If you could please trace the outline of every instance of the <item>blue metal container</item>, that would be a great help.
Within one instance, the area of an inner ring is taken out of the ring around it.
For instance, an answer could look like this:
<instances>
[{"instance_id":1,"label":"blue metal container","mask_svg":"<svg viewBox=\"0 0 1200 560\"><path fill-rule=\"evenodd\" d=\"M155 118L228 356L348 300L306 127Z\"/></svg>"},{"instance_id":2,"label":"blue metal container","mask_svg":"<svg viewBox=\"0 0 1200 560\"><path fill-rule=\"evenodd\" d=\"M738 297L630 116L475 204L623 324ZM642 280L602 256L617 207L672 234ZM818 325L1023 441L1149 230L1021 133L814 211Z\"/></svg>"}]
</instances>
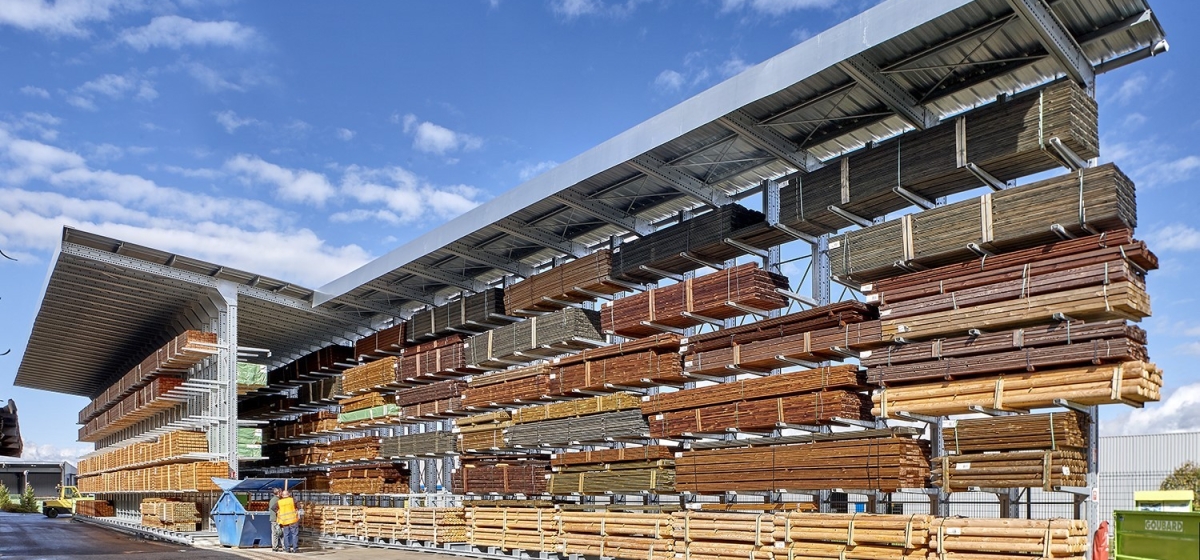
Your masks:
<instances>
[{"instance_id":1,"label":"blue metal container","mask_svg":"<svg viewBox=\"0 0 1200 560\"><path fill-rule=\"evenodd\" d=\"M230 547L271 547L271 533L270 512L253 512L247 511L236 493L254 494L268 492L276 488L286 489L293 488L302 482L302 479L252 478L241 480L214 478L214 482L224 491L210 512L217 529L220 545Z\"/></svg>"}]
</instances>

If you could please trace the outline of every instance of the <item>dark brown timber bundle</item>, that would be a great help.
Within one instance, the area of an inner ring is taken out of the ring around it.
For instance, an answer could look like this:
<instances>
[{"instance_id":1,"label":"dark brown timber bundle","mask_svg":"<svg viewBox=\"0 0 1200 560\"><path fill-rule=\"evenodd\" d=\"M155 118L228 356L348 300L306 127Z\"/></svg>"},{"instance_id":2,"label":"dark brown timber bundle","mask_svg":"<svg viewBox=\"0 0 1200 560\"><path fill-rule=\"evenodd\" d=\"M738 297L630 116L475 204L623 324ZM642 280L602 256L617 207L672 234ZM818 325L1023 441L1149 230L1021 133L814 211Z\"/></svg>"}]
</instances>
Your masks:
<instances>
[{"instance_id":1,"label":"dark brown timber bundle","mask_svg":"<svg viewBox=\"0 0 1200 560\"><path fill-rule=\"evenodd\" d=\"M331 462L357 461L378 459L380 455L381 438L372 436L354 438L334 441L327 444Z\"/></svg>"},{"instance_id":2,"label":"dark brown timber bundle","mask_svg":"<svg viewBox=\"0 0 1200 560\"><path fill-rule=\"evenodd\" d=\"M189 330L172 340L149 356L117 380L79 412L78 423L83 424L115 405L119 400L137 389L143 387L158 375L181 375L187 372L192 366L217 353L217 334Z\"/></svg>"},{"instance_id":3,"label":"dark brown timber bundle","mask_svg":"<svg viewBox=\"0 0 1200 560\"><path fill-rule=\"evenodd\" d=\"M515 424L507 430L507 442L509 446L536 447L543 445L568 445L574 442L600 442L623 437L643 437L647 434L648 428L646 421L639 410L624 410L597 414L575 418L568 418L523 424Z\"/></svg>"},{"instance_id":4,"label":"dark brown timber bundle","mask_svg":"<svg viewBox=\"0 0 1200 560\"><path fill-rule=\"evenodd\" d=\"M607 464L580 465L558 468L550 476L548 488L549 493L558 495L569 494L627 494L675 492L675 480L674 464L673 460L653 460Z\"/></svg>"},{"instance_id":5,"label":"dark brown timber bundle","mask_svg":"<svg viewBox=\"0 0 1200 560\"><path fill-rule=\"evenodd\" d=\"M627 289L611 282L611 252L605 248L586 256L551 268L505 288L504 297L505 309L509 315L526 314L530 311L549 311L568 307L566 303L579 303L596 299L595 293L611 295Z\"/></svg>"},{"instance_id":6,"label":"dark brown timber bundle","mask_svg":"<svg viewBox=\"0 0 1200 560\"><path fill-rule=\"evenodd\" d=\"M786 307L788 300L774 290L788 288L788 278L759 268L756 263L747 263L660 288L652 289L606 303L602 315L602 324L605 331L631 338L649 336L661 330L642 323L649 322L676 328L682 328L703 324L701 320L688 315L693 314L712 319L724 319L747 315L746 311L733 305L737 304L757 309L770 310Z\"/></svg>"},{"instance_id":7,"label":"dark brown timber bundle","mask_svg":"<svg viewBox=\"0 0 1200 560\"><path fill-rule=\"evenodd\" d=\"M513 362L531 362L538 358L524 354L531 350L553 353L556 349L565 354L567 349L582 349L601 344L605 337L601 333L599 311L574 308L566 308L559 311L503 326L469 338L466 345L467 361L469 366L497 364L502 367Z\"/></svg>"},{"instance_id":8,"label":"dark brown timber bundle","mask_svg":"<svg viewBox=\"0 0 1200 560\"><path fill-rule=\"evenodd\" d=\"M801 311L769 319L765 319L742 325L700 334L686 338L683 350L690 354L723 348L728 348L734 345L767 340L809 331L842 326L877 318L875 308L856 301L845 301Z\"/></svg>"},{"instance_id":9,"label":"dark brown timber bundle","mask_svg":"<svg viewBox=\"0 0 1200 560\"><path fill-rule=\"evenodd\" d=\"M1040 451L1014 451L943 456L933 458L933 484L949 492L966 491L974 487L989 488L1026 488L1035 487L1050 491L1059 486L1086 486L1087 467L1084 452L1076 450Z\"/></svg>"},{"instance_id":10,"label":"dark brown timber bundle","mask_svg":"<svg viewBox=\"0 0 1200 560\"><path fill-rule=\"evenodd\" d=\"M830 423L834 418L846 418L860 420L871 420L869 398L863 394L845 391L821 391L821 392L763 399L742 401L654 415L649 420L650 432L653 437L676 437L688 434L717 434L729 431L768 432L787 425L822 425Z\"/></svg>"},{"instance_id":11,"label":"dark brown timber bundle","mask_svg":"<svg viewBox=\"0 0 1200 560\"><path fill-rule=\"evenodd\" d=\"M465 340L463 336L455 334L415 346L406 349L400 359L399 368L399 380L405 381L437 379L440 375L461 375L461 371L466 365Z\"/></svg>"},{"instance_id":12,"label":"dark brown timber bundle","mask_svg":"<svg viewBox=\"0 0 1200 560\"><path fill-rule=\"evenodd\" d=\"M268 384L274 385L297 382L302 383L313 380L314 374L329 373L340 373L354 364L354 348L347 346L329 346L306 355L284 366L268 372Z\"/></svg>"},{"instance_id":13,"label":"dark brown timber bundle","mask_svg":"<svg viewBox=\"0 0 1200 560\"><path fill-rule=\"evenodd\" d=\"M1001 451L1030 450L1082 450L1088 447L1088 421L1086 416L1074 411L969 419L960 419L942 429L946 450L957 455Z\"/></svg>"},{"instance_id":14,"label":"dark brown timber bundle","mask_svg":"<svg viewBox=\"0 0 1200 560\"><path fill-rule=\"evenodd\" d=\"M565 365L561 363L553 365L551 369L553 377L550 381L552 395L569 395L578 391L593 390L608 390L611 385L632 386L652 386L662 382L684 381L681 356L673 352L659 352L652 349L644 351L616 356L571 363Z\"/></svg>"},{"instance_id":15,"label":"dark brown timber bundle","mask_svg":"<svg viewBox=\"0 0 1200 560\"><path fill-rule=\"evenodd\" d=\"M478 461L464 460L463 465L453 477L453 493L458 494L520 494L533 495L547 493L548 462L544 460L496 461Z\"/></svg>"},{"instance_id":16,"label":"dark brown timber bundle","mask_svg":"<svg viewBox=\"0 0 1200 560\"><path fill-rule=\"evenodd\" d=\"M854 440L820 442L801 445L686 451L676 461L676 486L679 491L707 494L717 494L732 491L758 491L842 489L877 489L886 491L924 487L930 472L926 445L917 440L902 438L874 438Z\"/></svg>"},{"instance_id":17,"label":"dark brown timber bundle","mask_svg":"<svg viewBox=\"0 0 1200 560\"><path fill-rule=\"evenodd\" d=\"M398 391L396 397L396 404L403 406L432 402L461 396L466 388L466 382L459 380L447 380L425 385L420 385Z\"/></svg>"},{"instance_id":18,"label":"dark brown timber bundle","mask_svg":"<svg viewBox=\"0 0 1200 560\"><path fill-rule=\"evenodd\" d=\"M834 389L866 389L865 378L856 365L840 365L785 373L666 393L661 393L647 397L641 403L642 412L647 415L757 399Z\"/></svg>"},{"instance_id":19,"label":"dark brown timber bundle","mask_svg":"<svg viewBox=\"0 0 1200 560\"><path fill-rule=\"evenodd\" d=\"M393 457L439 455L450 454L459 452L458 439L454 433L447 431L433 431L428 432L386 437L382 439L381 448L381 454L385 457Z\"/></svg>"},{"instance_id":20,"label":"dark brown timber bundle","mask_svg":"<svg viewBox=\"0 0 1200 560\"><path fill-rule=\"evenodd\" d=\"M650 445L651 446L588 450L556 454L551 458L551 465L555 467L565 467L582 465L656 460L663 459L672 459L674 455L674 448L666 446Z\"/></svg>"},{"instance_id":21,"label":"dark brown timber bundle","mask_svg":"<svg viewBox=\"0 0 1200 560\"><path fill-rule=\"evenodd\" d=\"M466 407L485 407L503 404L520 404L524 402L537 400L547 397L551 390L551 376L549 364L541 363L530 366L475 377L468 382L463 394L463 400Z\"/></svg>"},{"instance_id":22,"label":"dark brown timber bundle","mask_svg":"<svg viewBox=\"0 0 1200 560\"><path fill-rule=\"evenodd\" d=\"M509 319L504 318L503 290L499 288L491 288L481 292L465 296L445 304L418 312L407 321L406 337L409 342L416 342L436 338L461 330L480 332L508 323Z\"/></svg>"},{"instance_id":23,"label":"dark brown timber bundle","mask_svg":"<svg viewBox=\"0 0 1200 560\"><path fill-rule=\"evenodd\" d=\"M902 275L907 271L895 263L911 263L923 266L941 266L975 258L966 245L973 243L993 252L1013 251L1050 242L1058 238L1050 226L1057 224L1071 234L1082 235L1091 232L1134 228L1136 224L1136 206L1133 183L1113 164L1105 164L1014 188L981 196L839 235L830 242L830 258L835 275L862 282ZM940 240L940 245L933 247L924 244L931 238Z\"/></svg>"},{"instance_id":24,"label":"dark brown timber bundle","mask_svg":"<svg viewBox=\"0 0 1200 560\"><path fill-rule=\"evenodd\" d=\"M687 253L694 258L707 262L719 263L747 254L744 250L724 242L734 232L763 222L764 215L736 204L730 204L709 212L659 230L624 244L612 255L612 275L617 278L635 282L657 281L662 276L641 267L647 267L676 274L697 270L703 266L694 260L681 256L680 253Z\"/></svg>"},{"instance_id":25,"label":"dark brown timber bundle","mask_svg":"<svg viewBox=\"0 0 1200 560\"><path fill-rule=\"evenodd\" d=\"M684 363L684 372L696 374L716 374L727 372L734 367L755 369L763 371L795 365L788 360L800 360L808 362L816 362L828 360L842 360L846 357L837 349L866 350L884 346L880 321L867 321L838 327L828 328L757 341L688 355Z\"/></svg>"},{"instance_id":26,"label":"dark brown timber bundle","mask_svg":"<svg viewBox=\"0 0 1200 560\"><path fill-rule=\"evenodd\" d=\"M404 348L410 345L406 338L405 329L406 323L402 322L359 339L355 344L355 358L359 361L367 359L376 359L388 356L399 355Z\"/></svg>"}]
</instances>

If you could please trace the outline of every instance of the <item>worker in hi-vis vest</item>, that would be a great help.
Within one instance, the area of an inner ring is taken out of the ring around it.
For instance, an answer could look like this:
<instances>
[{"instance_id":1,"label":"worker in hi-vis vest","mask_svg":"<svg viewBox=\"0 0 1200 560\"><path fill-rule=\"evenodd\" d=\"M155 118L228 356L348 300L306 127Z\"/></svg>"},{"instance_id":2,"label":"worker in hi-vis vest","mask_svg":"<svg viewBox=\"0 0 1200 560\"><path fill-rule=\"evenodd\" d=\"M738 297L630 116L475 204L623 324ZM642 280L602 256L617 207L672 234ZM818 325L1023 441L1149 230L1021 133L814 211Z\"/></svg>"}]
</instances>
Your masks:
<instances>
[{"instance_id":1,"label":"worker in hi-vis vest","mask_svg":"<svg viewBox=\"0 0 1200 560\"><path fill-rule=\"evenodd\" d=\"M298 552L299 524L299 519L303 512L297 509L295 502L288 491L286 489L282 491L280 499L278 503L278 520L283 532L283 546L285 551L292 553Z\"/></svg>"}]
</instances>

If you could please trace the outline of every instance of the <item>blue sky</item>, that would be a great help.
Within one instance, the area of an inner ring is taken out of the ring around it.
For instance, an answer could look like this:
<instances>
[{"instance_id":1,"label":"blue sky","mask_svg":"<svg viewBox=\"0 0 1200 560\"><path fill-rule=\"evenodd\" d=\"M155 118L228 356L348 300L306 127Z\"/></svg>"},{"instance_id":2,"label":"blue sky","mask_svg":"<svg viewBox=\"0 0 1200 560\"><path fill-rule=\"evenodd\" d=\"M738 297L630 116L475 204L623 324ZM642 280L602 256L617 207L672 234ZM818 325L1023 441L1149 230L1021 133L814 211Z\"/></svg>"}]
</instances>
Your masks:
<instances>
[{"instance_id":1,"label":"blue sky","mask_svg":"<svg viewBox=\"0 0 1200 560\"><path fill-rule=\"evenodd\" d=\"M0 183L0 249L19 261L0 260L0 353L0 398L16 398L32 456L55 457L76 451L74 416L85 400L11 386L59 232L65 224L315 287L721 81L876 3L868 0L464 0L453 2L286 2L92 0L0 0ZM1143 412L1111 406L1105 413L1109 434L1200 428L1200 372L1189 365L1200 356L1200 308L1191 289L1200 267L1200 197L1193 184L1200 171L1200 110L1189 92L1199 89L1197 40L1185 31L1199 23L1200 7L1193 0L1158 0L1151 3L1169 33L1170 53L1099 77L1103 161L1115 161L1139 182L1140 237L1151 242L1164 264L1149 280L1157 314L1148 322L1153 357L1166 368L1170 399Z\"/></svg>"}]
</instances>

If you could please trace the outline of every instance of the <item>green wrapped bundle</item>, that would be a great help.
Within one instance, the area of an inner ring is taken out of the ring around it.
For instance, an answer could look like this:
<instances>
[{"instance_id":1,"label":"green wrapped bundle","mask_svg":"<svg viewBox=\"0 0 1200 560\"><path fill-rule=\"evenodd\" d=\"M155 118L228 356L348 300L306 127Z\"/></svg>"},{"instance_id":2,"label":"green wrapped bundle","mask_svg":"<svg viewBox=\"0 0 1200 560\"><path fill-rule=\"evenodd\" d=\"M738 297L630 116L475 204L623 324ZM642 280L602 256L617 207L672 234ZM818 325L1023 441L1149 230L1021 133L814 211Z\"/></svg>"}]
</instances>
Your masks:
<instances>
[{"instance_id":1,"label":"green wrapped bundle","mask_svg":"<svg viewBox=\"0 0 1200 560\"><path fill-rule=\"evenodd\" d=\"M263 431L259 428L238 427L238 433L237 452L239 457L246 458L258 458L262 457L262 451Z\"/></svg>"},{"instance_id":2,"label":"green wrapped bundle","mask_svg":"<svg viewBox=\"0 0 1200 560\"><path fill-rule=\"evenodd\" d=\"M362 422L368 422L372 420L398 416L401 412L401 408L395 404L386 404L370 408L342 413L338 415L338 424L348 424Z\"/></svg>"},{"instance_id":3,"label":"green wrapped bundle","mask_svg":"<svg viewBox=\"0 0 1200 560\"><path fill-rule=\"evenodd\" d=\"M237 380L238 394L243 395L255 390L267 387L267 368L263 365L239 362L237 364Z\"/></svg>"}]
</instances>

